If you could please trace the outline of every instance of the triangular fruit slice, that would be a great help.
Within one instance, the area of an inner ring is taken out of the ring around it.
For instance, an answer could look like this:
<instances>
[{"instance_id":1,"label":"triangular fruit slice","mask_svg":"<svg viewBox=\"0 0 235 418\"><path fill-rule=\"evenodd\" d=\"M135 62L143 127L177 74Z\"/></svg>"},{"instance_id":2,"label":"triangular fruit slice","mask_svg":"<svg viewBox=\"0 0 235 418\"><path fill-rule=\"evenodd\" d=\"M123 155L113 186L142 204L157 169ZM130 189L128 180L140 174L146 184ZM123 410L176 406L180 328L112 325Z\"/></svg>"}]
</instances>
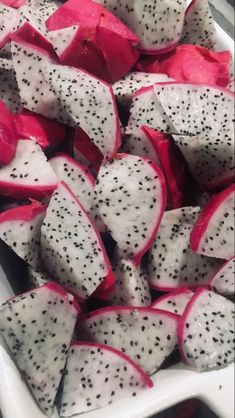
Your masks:
<instances>
[{"instance_id":1,"label":"triangular fruit slice","mask_svg":"<svg viewBox=\"0 0 235 418\"><path fill-rule=\"evenodd\" d=\"M128 397L134 397L144 390L153 386L152 381L146 373L139 367L127 356L121 352L111 347L100 344L85 342L73 342L69 351L67 365L60 398L60 414L64 417L69 417L73 415L82 413L109 405L118 400Z\"/></svg>"},{"instance_id":2,"label":"triangular fruit slice","mask_svg":"<svg viewBox=\"0 0 235 418\"><path fill-rule=\"evenodd\" d=\"M38 144L30 140L19 140L17 145L15 157L13 159L10 164L0 168L0 193L3 195L18 198L27 198L29 197L39 199L51 194L56 187L58 182L57 178L41 148Z\"/></svg>"},{"instance_id":3,"label":"triangular fruit slice","mask_svg":"<svg viewBox=\"0 0 235 418\"><path fill-rule=\"evenodd\" d=\"M141 367L149 374L151 374L158 370L165 359L169 356L176 346L178 319L178 315L164 311L150 308L140 307L136 308L124 307L109 307L94 311L81 318L81 320L78 324L78 335L79 339L87 340L109 345L121 351L129 356Z\"/></svg>"},{"instance_id":4,"label":"triangular fruit slice","mask_svg":"<svg viewBox=\"0 0 235 418\"><path fill-rule=\"evenodd\" d=\"M183 358L187 364L194 367L200 371L205 371L213 369L219 369L225 367L230 363L234 361L234 319L235 315L234 308L234 303L215 293L204 289L198 289L186 308L183 315L180 320L178 330L179 347Z\"/></svg>"},{"instance_id":5,"label":"triangular fruit slice","mask_svg":"<svg viewBox=\"0 0 235 418\"><path fill-rule=\"evenodd\" d=\"M21 206L10 209L0 214L0 237L17 255L23 259L30 265L36 269L40 267L40 245L41 227L46 211L46 206L33 200L30 205Z\"/></svg>"},{"instance_id":6,"label":"triangular fruit slice","mask_svg":"<svg viewBox=\"0 0 235 418\"><path fill-rule=\"evenodd\" d=\"M0 311L0 329L1 335L18 367L30 388L32 393L40 408L46 415L51 416L55 399L65 365L69 346L71 341L78 314L78 306L75 304L73 296L65 292L60 286L50 283L37 289L15 297L11 299L3 305Z\"/></svg>"},{"instance_id":7,"label":"triangular fruit slice","mask_svg":"<svg viewBox=\"0 0 235 418\"><path fill-rule=\"evenodd\" d=\"M113 275L108 257L105 251L100 235L82 206L65 183L60 183L51 198L42 227L41 244L41 251L42 261L47 272L60 282L63 285L83 300L91 295L105 278Z\"/></svg>"},{"instance_id":8,"label":"triangular fruit slice","mask_svg":"<svg viewBox=\"0 0 235 418\"><path fill-rule=\"evenodd\" d=\"M210 288L216 292L224 296L231 296L231 297L235 295L235 257L232 257L231 259L227 261L211 280L210 283Z\"/></svg>"},{"instance_id":9,"label":"triangular fruit slice","mask_svg":"<svg viewBox=\"0 0 235 418\"><path fill-rule=\"evenodd\" d=\"M234 214L235 208L234 204L235 194L235 184L231 185L231 186L212 198L201 214L192 231L190 241L192 250L200 254L207 255L207 256L220 258L228 260L234 255Z\"/></svg>"},{"instance_id":10,"label":"triangular fruit slice","mask_svg":"<svg viewBox=\"0 0 235 418\"><path fill-rule=\"evenodd\" d=\"M110 163L105 164L100 169L95 190L94 202L104 223L108 228L113 238L118 244L121 257L133 259L138 265L144 253L148 250L152 243L156 234L166 203L166 193L164 177L158 166L150 160L133 155L123 154L118 154L116 158Z\"/></svg>"}]
</instances>

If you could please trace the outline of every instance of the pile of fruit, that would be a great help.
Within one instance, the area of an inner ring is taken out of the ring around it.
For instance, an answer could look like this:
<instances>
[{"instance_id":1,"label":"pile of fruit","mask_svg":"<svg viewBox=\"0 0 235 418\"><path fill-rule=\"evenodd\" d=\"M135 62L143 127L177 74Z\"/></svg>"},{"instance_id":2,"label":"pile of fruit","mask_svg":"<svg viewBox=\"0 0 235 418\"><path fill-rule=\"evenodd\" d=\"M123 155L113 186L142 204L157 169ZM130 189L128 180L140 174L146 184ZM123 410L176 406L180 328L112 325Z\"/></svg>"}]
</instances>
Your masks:
<instances>
[{"instance_id":1,"label":"pile of fruit","mask_svg":"<svg viewBox=\"0 0 235 418\"><path fill-rule=\"evenodd\" d=\"M234 360L234 212L235 208L234 133L234 83L230 76L231 60L230 51L216 51L216 30L207 0L193 0L187 8L186 0L66 0L0 0L0 239L27 265L27 285L22 293L7 301L0 308L0 335L44 415L51 416L56 405L61 416L67 417L105 406L123 397L134 396L153 385L151 378L178 351L183 362L201 372L225 367Z\"/></svg>"}]
</instances>

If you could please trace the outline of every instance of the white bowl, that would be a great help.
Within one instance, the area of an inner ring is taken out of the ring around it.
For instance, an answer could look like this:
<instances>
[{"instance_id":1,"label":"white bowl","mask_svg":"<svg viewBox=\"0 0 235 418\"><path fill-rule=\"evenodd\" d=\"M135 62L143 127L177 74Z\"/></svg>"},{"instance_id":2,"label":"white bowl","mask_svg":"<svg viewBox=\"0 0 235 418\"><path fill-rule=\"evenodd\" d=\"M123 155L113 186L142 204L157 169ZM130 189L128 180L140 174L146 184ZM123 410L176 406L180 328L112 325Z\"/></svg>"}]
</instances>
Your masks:
<instances>
[{"instance_id":1,"label":"white bowl","mask_svg":"<svg viewBox=\"0 0 235 418\"><path fill-rule=\"evenodd\" d=\"M81 415L85 418L146 418L184 400L192 398L197 398L202 400L221 418L234 418L234 364L222 370L203 373L198 373L182 364L158 372L153 378L155 384L152 389L144 392L135 399L126 399L105 408ZM0 345L0 408L4 418L46 418L44 414L39 410L13 362L2 345ZM230 50L234 55L233 40L216 24L219 39L218 44L218 49L225 49ZM13 294L0 265L0 304ZM59 418L56 410L52 418ZM78 415L73 417L78 418Z\"/></svg>"}]
</instances>

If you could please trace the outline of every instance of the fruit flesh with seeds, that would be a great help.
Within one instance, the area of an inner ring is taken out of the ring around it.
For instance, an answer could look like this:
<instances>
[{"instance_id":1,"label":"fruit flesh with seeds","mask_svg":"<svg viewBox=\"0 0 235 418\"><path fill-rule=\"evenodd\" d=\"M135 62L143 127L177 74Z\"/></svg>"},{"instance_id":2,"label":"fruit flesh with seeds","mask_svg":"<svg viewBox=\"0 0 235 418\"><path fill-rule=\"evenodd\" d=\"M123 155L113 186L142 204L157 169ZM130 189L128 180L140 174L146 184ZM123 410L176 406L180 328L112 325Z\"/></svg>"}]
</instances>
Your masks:
<instances>
[{"instance_id":1,"label":"fruit flesh with seeds","mask_svg":"<svg viewBox=\"0 0 235 418\"><path fill-rule=\"evenodd\" d=\"M235 294L235 257L232 257L231 259L226 262L210 281L210 289L224 296L233 297Z\"/></svg>"},{"instance_id":2,"label":"fruit flesh with seeds","mask_svg":"<svg viewBox=\"0 0 235 418\"><path fill-rule=\"evenodd\" d=\"M217 369L225 367L230 363L234 361L234 306L233 302L227 300L223 297L213 292L199 288L187 306L185 311L179 322L178 333L178 341L182 356L186 363L200 371L207 371L213 369Z\"/></svg>"},{"instance_id":3,"label":"fruit flesh with seeds","mask_svg":"<svg viewBox=\"0 0 235 418\"><path fill-rule=\"evenodd\" d=\"M153 383L146 373L135 364L131 359L121 352L111 347L101 344L85 342L72 342L68 355L67 365L60 398L60 414L66 417L100 408L109 405L118 400L128 397L135 397L144 390L152 387ZM89 388L89 396L87 396L87 384ZM94 375L94 369L97 371Z\"/></svg>"},{"instance_id":4,"label":"fruit flesh with seeds","mask_svg":"<svg viewBox=\"0 0 235 418\"><path fill-rule=\"evenodd\" d=\"M113 346L129 356L150 375L157 371L165 359L169 356L176 346L176 333L178 322L178 315L165 311L149 308L134 308L121 306L123 307L109 307L94 311L82 317L78 324L78 338L82 340L87 340Z\"/></svg>"},{"instance_id":5,"label":"fruit flesh with seeds","mask_svg":"<svg viewBox=\"0 0 235 418\"><path fill-rule=\"evenodd\" d=\"M32 291L15 297L11 299L2 306L0 312L0 325L1 335L18 367L31 390L32 393L39 406L46 415L51 416L57 392L66 360L68 350L79 311L79 307L75 302L73 296L65 292L63 288L52 283L48 284Z\"/></svg>"},{"instance_id":6,"label":"fruit flesh with seeds","mask_svg":"<svg viewBox=\"0 0 235 418\"><path fill-rule=\"evenodd\" d=\"M184 289L179 289L169 293L163 296L158 298L151 306L152 308L166 310L173 313L180 315L182 315L188 303L191 299L194 294L190 289L186 288Z\"/></svg>"}]
</instances>

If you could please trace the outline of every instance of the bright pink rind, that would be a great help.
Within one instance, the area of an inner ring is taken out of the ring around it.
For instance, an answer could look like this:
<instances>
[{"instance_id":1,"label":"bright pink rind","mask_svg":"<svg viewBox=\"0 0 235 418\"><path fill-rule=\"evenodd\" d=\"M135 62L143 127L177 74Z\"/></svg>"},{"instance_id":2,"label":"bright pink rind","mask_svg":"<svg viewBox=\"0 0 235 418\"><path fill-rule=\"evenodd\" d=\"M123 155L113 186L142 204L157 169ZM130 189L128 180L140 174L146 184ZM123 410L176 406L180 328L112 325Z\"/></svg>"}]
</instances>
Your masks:
<instances>
[{"instance_id":1,"label":"bright pink rind","mask_svg":"<svg viewBox=\"0 0 235 418\"><path fill-rule=\"evenodd\" d=\"M40 186L21 185L3 181L0 181L0 193L5 196L16 198L26 198L39 199L39 200L51 195L56 188L58 183L54 183L50 185Z\"/></svg>"},{"instance_id":2,"label":"bright pink rind","mask_svg":"<svg viewBox=\"0 0 235 418\"><path fill-rule=\"evenodd\" d=\"M173 292L177 289L180 289L179 285L176 286L178 286L177 288L175 287L165 286L155 285L151 283L149 283L150 288L157 291L162 292L169 292L169 293ZM198 289L198 285L196 283L195 286L188 286L188 290L189 289L192 291L196 291ZM208 284L201 285L199 286L205 288L203 289L208 289L209 283L209 281L208 280ZM186 287L185 286L185 284L184 284L182 288Z\"/></svg>"},{"instance_id":3,"label":"bright pink rind","mask_svg":"<svg viewBox=\"0 0 235 418\"><path fill-rule=\"evenodd\" d=\"M0 213L0 224L5 222L9 222L15 220L24 221L28 222L32 220L39 214L46 212L47 206L43 205L39 202L32 200L30 205L19 206L8 210L4 212Z\"/></svg>"},{"instance_id":4,"label":"bright pink rind","mask_svg":"<svg viewBox=\"0 0 235 418\"><path fill-rule=\"evenodd\" d=\"M194 295L187 305L185 310L183 314L180 318L178 325L177 333L178 341L178 347L179 349L183 360L187 363L187 359L185 356L184 349L183 351L184 339L184 331L187 318L190 312L193 307L195 302L202 293L206 291L204 288L199 288Z\"/></svg>"},{"instance_id":5,"label":"bright pink rind","mask_svg":"<svg viewBox=\"0 0 235 418\"><path fill-rule=\"evenodd\" d=\"M153 382L149 376L128 356L122 352L113 348L113 347L98 343L90 342L77 341L73 341L70 347L89 347L98 348L100 349L114 354L114 355L119 357L127 363L128 363L132 366L133 366L136 371L141 377L144 382L148 388L152 388L154 386Z\"/></svg>"},{"instance_id":6,"label":"bright pink rind","mask_svg":"<svg viewBox=\"0 0 235 418\"><path fill-rule=\"evenodd\" d=\"M203 236L207 229L210 221L213 215L217 210L229 196L231 194L235 193L235 185L233 184L219 194L212 197L211 201L209 203L202 212L197 221L192 231L190 238L190 244L193 251L196 252L199 250L200 244L203 238Z\"/></svg>"}]
</instances>

